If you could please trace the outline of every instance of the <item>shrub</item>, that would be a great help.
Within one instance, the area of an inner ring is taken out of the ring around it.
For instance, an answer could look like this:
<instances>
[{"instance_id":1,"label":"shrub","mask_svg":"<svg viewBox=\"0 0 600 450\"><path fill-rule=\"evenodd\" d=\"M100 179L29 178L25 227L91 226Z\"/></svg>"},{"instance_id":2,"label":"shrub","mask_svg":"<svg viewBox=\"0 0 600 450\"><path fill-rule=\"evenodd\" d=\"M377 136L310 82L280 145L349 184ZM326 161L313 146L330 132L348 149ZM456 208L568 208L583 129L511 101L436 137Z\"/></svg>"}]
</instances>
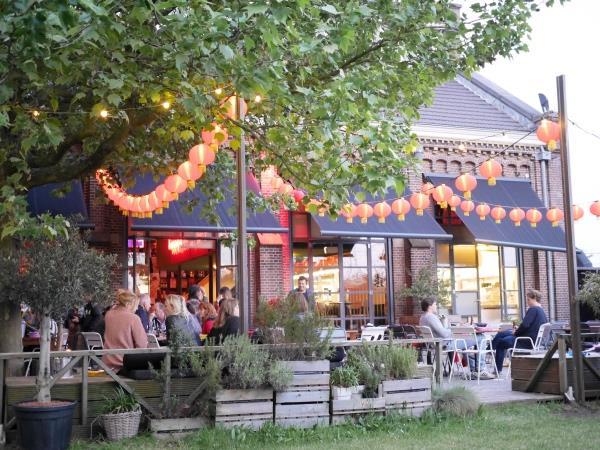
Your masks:
<instances>
[{"instance_id":1,"label":"shrub","mask_svg":"<svg viewBox=\"0 0 600 450\"><path fill-rule=\"evenodd\" d=\"M351 387L358 386L359 384L358 374L354 368L350 366L346 367L339 367L333 370L331 374L331 384L335 386L344 387L346 388Z\"/></svg>"},{"instance_id":2,"label":"shrub","mask_svg":"<svg viewBox=\"0 0 600 450\"><path fill-rule=\"evenodd\" d=\"M432 408L435 413L447 416L461 417L462 418L475 415L479 411L480 403L478 398L474 392L464 387L455 387L445 390L434 390L433 395L433 403Z\"/></svg>"},{"instance_id":3,"label":"shrub","mask_svg":"<svg viewBox=\"0 0 600 450\"><path fill-rule=\"evenodd\" d=\"M290 368L280 361L276 360L272 360L269 368L268 375L268 384L276 391L282 391L286 389L291 383L293 379L293 372Z\"/></svg>"},{"instance_id":4,"label":"shrub","mask_svg":"<svg viewBox=\"0 0 600 450\"><path fill-rule=\"evenodd\" d=\"M578 300L588 305L593 311L596 316L600 316L600 273L589 273L585 275L583 284L577 295Z\"/></svg>"},{"instance_id":5,"label":"shrub","mask_svg":"<svg viewBox=\"0 0 600 450\"><path fill-rule=\"evenodd\" d=\"M126 392L119 386L115 391L115 396L110 398L105 397L102 407L102 414L117 414L136 411L140 410L140 406L134 396Z\"/></svg>"}]
</instances>

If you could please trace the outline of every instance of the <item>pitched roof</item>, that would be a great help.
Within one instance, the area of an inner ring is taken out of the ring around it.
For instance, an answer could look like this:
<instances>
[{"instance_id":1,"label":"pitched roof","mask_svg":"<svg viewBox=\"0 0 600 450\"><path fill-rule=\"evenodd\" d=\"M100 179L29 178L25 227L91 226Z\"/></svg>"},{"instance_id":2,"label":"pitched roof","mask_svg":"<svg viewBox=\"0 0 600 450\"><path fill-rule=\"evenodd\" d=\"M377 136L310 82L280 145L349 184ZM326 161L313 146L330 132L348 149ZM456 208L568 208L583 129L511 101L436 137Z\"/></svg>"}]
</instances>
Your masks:
<instances>
[{"instance_id":1,"label":"pitched roof","mask_svg":"<svg viewBox=\"0 0 600 450\"><path fill-rule=\"evenodd\" d=\"M432 105L420 109L420 118L416 125L497 131L528 131L535 128L535 119L540 116L539 112L477 73L470 80L461 76L436 88Z\"/></svg>"}]
</instances>

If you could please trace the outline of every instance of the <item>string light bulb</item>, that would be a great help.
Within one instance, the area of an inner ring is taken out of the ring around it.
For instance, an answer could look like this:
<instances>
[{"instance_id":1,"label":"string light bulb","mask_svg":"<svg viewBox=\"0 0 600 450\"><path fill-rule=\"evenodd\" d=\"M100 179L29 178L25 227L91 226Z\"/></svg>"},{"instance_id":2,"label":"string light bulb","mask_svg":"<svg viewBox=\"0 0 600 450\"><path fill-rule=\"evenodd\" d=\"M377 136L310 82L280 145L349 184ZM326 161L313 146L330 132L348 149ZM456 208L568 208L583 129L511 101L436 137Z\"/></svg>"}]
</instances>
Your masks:
<instances>
[{"instance_id":1,"label":"string light bulb","mask_svg":"<svg viewBox=\"0 0 600 450\"><path fill-rule=\"evenodd\" d=\"M171 103L168 101L163 101L161 105L165 110L169 110L171 106Z\"/></svg>"},{"instance_id":2,"label":"string light bulb","mask_svg":"<svg viewBox=\"0 0 600 450\"><path fill-rule=\"evenodd\" d=\"M39 117L40 116L40 112L37 110L33 110L32 112L32 116L35 118Z\"/></svg>"},{"instance_id":3,"label":"string light bulb","mask_svg":"<svg viewBox=\"0 0 600 450\"><path fill-rule=\"evenodd\" d=\"M222 88L216 88L214 91L215 94L217 95L221 95L223 91Z\"/></svg>"},{"instance_id":4,"label":"string light bulb","mask_svg":"<svg viewBox=\"0 0 600 450\"><path fill-rule=\"evenodd\" d=\"M107 110L106 109L102 109L104 110L101 110L99 114L101 118L105 119L107 118L109 114Z\"/></svg>"},{"instance_id":5,"label":"string light bulb","mask_svg":"<svg viewBox=\"0 0 600 450\"><path fill-rule=\"evenodd\" d=\"M256 95L254 98L254 102L256 103L260 103L262 101L262 97L260 95Z\"/></svg>"}]
</instances>

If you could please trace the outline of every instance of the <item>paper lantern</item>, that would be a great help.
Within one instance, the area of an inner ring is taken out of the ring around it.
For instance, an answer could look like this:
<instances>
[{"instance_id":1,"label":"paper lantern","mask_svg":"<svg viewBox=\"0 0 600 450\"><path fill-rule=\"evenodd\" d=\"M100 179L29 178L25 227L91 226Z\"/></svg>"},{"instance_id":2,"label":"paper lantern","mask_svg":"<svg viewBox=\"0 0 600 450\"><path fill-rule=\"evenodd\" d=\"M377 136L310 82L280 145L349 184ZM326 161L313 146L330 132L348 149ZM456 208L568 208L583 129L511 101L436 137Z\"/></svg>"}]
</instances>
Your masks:
<instances>
[{"instance_id":1,"label":"paper lantern","mask_svg":"<svg viewBox=\"0 0 600 450\"><path fill-rule=\"evenodd\" d=\"M410 210L411 206L409 202L403 198L400 198L393 201L391 207L392 211L397 217L398 221L405 221L405 216Z\"/></svg>"},{"instance_id":2,"label":"paper lantern","mask_svg":"<svg viewBox=\"0 0 600 450\"><path fill-rule=\"evenodd\" d=\"M295 201L298 203L300 203L303 199L305 196L305 192L299 189L295 189L292 193L293 196Z\"/></svg>"},{"instance_id":3,"label":"paper lantern","mask_svg":"<svg viewBox=\"0 0 600 450\"><path fill-rule=\"evenodd\" d=\"M356 205L349 203L345 205L341 209L340 213L342 216L346 218L346 222L349 223L353 223L353 219L356 215L357 213L357 209Z\"/></svg>"},{"instance_id":4,"label":"paper lantern","mask_svg":"<svg viewBox=\"0 0 600 450\"><path fill-rule=\"evenodd\" d=\"M291 184L287 183L282 183L278 190L279 193L283 195L291 195L294 190L293 186Z\"/></svg>"},{"instance_id":5,"label":"paper lantern","mask_svg":"<svg viewBox=\"0 0 600 450\"><path fill-rule=\"evenodd\" d=\"M448 205L450 206L451 210L452 211L456 211L456 207L458 207L461 203L461 199L460 197L456 195L452 195L448 201Z\"/></svg>"},{"instance_id":6,"label":"paper lantern","mask_svg":"<svg viewBox=\"0 0 600 450\"><path fill-rule=\"evenodd\" d=\"M492 209L490 214L491 216L495 221L495 223L500 224L502 220L506 217L506 213L505 209L499 206L497 206Z\"/></svg>"},{"instance_id":7,"label":"paper lantern","mask_svg":"<svg viewBox=\"0 0 600 450\"><path fill-rule=\"evenodd\" d=\"M462 201L460 206L462 211L463 211L464 216L469 216L471 211L475 210L475 203L470 200L465 200L463 201Z\"/></svg>"},{"instance_id":8,"label":"paper lantern","mask_svg":"<svg viewBox=\"0 0 600 450\"><path fill-rule=\"evenodd\" d=\"M163 183L162 185L157 186L155 190L156 194L158 198L162 203L163 208L168 208L170 200L171 201L176 200L176 199L175 195L168 190Z\"/></svg>"},{"instance_id":9,"label":"paper lantern","mask_svg":"<svg viewBox=\"0 0 600 450\"><path fill-rule=\"evenodd\" d=\"M526 213L526 218L530 223L531 227L533 228L537 227L537 223L541 221L543 217L541 212L535 208L531 208L533 209L529 209Z\"/></svg>"},{"instance_id":10,"label":"paper lantern","mask_svg":"<svg viewBox=\"0 0 600 450\"><path fill-rule=\"evenodd\" d=\"M168 176L165 180L164 185L168 191L174 194L174 199L177 200L179 194L184 192L187 188L187 182L180 176L175 174Z\"/></svg>"},{"instance_id":11,"label":"paper lantern","mask_svg":"<svg viewBox=\"0 0 600 450\"><path fill-rule=\"evenodd\" d=\"M386 202L378 202L373 208L373 213L378 219L378 223L385 223L386 218L390 215L392 211L390 205Z\"/></svg>"},{"instance_id":12,"label":"paper lantern","mask_svg":"<svg viewBox=\"0 0 600 450\"><path fill-rule=\"evenodd\" d=\"M139 203L141 211L140 212L147 218L151 218L153 209L150 204L149 196L148 195L144 195L139 199Z\"/></svg>"},{"instance_id":13,"label":"paper lantern","mask_svg":"<svg viewBox=\"0 0 600 450\"><path fill-rule=\"evenodd\" d=\"M369 217L370 218L373 214L373 209L369 204L363 203L358 205L357 210L357 216L360 217L361 223L363 224L367 223Z\"/></svg>"},{"instance_id":14,"label":"paper lantern","mask_svg":"<svg viewBox=\"0 0 600 450\"><path fill-rule=\"evenodd\" d=\"M502 165L495 160L491 159L484 162L479 168L480 174L488 180L488 185L493 186L496 184L496 178L502 175Z\"/></svg>"},{"instance_id":15,"label":"paper lantern","mask_svg":"<svg viewBox=\"0 0 600 450\"><path fill-rule=\"evenodd\" d=\"M421 192L413 193L410 198L410 202L411 206L415 209L417 215L422 216L425 209L429 207L430 203L429 196Z\"/></svg>"},{"instance_id":16,"label":"paper lantern","mask_svg":"<svg viewBox=\"0 0 600 450\"><path fill-rule=\"evenodd\" d=\"M473 176L469 174L463 174L457 177L455 181L455 185L458 190L463 193L465 199L470 200L471 198L471 192L476 188L477 184L477 179Z\"/></svg>"},{"instance_id":17,"label":"paper lantern","mask_svg":"<svg viewBox=\"0 0 600 450\"><path fill-rule=\"evenodd\" d=\"M132 211L133 205L133 197L132 197L128 195L123 195L118 201L118 205L124 215L128 215Z\"/></svg>"},{"instance_id":18,"label":"paper lantern","mask_svg":"<svg viewBox=\"0 0 600 450\"><path fill-rule=\"evenodd\" d=\"M584 209L581 207L577 205L572 205L572 210L573 220L576 221L580 219L584 216Z\"/></svg>"},{"instance_id":19,"label":"paper lantern","mask_svg":"<svg viewBox=\"0 0 600 450\"><path fill-rule=\"evenodd\" d=\"M513 222L515 226L520 226L522 221L526 216L525 212L520 208L514 208L509 212L509 217Z\"/></svg>"},{"instance_id":20,"label":"paper lantern","mask_svg":"<svg viewBox=\"0 0 600 450\"><path fill-rule=\"evenodd\" d=\"M183 178L186 182L189 189L194 189L196 180L198 180L203 174L198 165L187 160L178 167L178 175Z\"/></svg>"},{"instance_id":21,"label":"paper lantern","mask_svg":"<svg viewBox=\"0 0 600 450\"><path fill-rule=\"evenodd\" d=\"M215 152L211 149L209 145L204 144L200 144L192 147L189 152L188 157L190 162L198 167L199 170L202 176L205 171L207 166L211 164L215 161L216 156Z\"/></svg>"},{"instance_id":22,"label":"paper lantern","mask_svg":"<svg viewBox=\"0 0 600 450\"><path fill-rule=\"evenodd\" d=\"M427 182L421 185L421 193L428 195L428 196L431 195L433 190L434 186L431 182Z\"/></svg>"},{"instance_id":23,"label":"paper lantern","mask_svg":"<svg viewBox=\"0 0 600 450\"><path fill-rule=\"evenodd\" d=\"M592 203L590 207L590 212L598 218L600 218L600 200L597 200Z\"/></svg>"},{"instance_id":24,"label":"paper lantern","mask_svg":"<svg viewBox=\"0 0 600 450\"><path fill-rule=\"evenodd\" d=\"M239 117L239 113L237 110L237 96L231 96L221 103L221 106L225 109L227 117L231 119L235 119ZM240 106L242 116L245 116L247 114L248 108L246 101L241 97Z\"/></svg>"},{"instance_id":25,"label":"paper lantern","mask_svg":"<svg viewBox=\"0 0 600 450\"><path fill-rule=\"evenodd\" d=\"M549 209L546 214L546 216L547 220L551 222L553 227L557 227L558 226L560 221L562 221L564 217L564 213L558 208L554 207L554 208Z\"/></svg>"},{"instance_id":26,"label":"paper lantern","mask_svg":"<svg viewBox=\"0 0 600 450\"><path fill-rule=\"evenodd\" d=\"M482 203L476 206L476 213L480 218L481 221L485 220L486 216L490 214L490 207L486 203Z\"/></svg>"},{"instance_id":27,"label":"paper lantern","mask_svg":"<svg viewBox=\"0 0 600 450\"><path fill-rule=\"evenodd\" d=\"M432 195L434 199L441 208L444 209L447 207L447 202L453 194L453 192L451 188L444 184L442 184L435 187L432 191Z\"/></svg>"},{"instance_id":28,"label":"paper lantern","mask_svg":"<svg viewBox=\"0 0 600 450\"><path fill-rule=\"evenodd\" d=\"M211 123L211 130L203 129L201 133L202 140L205 145L213 145L211 144L219 145L228 140L228 135L227 130L216 123Z\"/></svg>"},{"instance_id":29,"label":"paper lantern","mask_svg":"<svg viewBox=\"0 0 600 450\"><path fill-rule=\"evenodd\" d=\"M557 143L560 139L560 127L558 123L552 121L547 119L543 119L538 126L536 133L539 140L545 143L549 150L555 150L557 147Z\"/></svg>"},{"instance_id":30,"label":"paper lantern","mask_svg":"<svg viewBox=\"0 0 600 450\"><path fill-rule=\"evenodd\" d=\"M153 212L160 215L163 212L162 207L162 203L158 197L156 193L156 191L153 191L148 195L150 206Z\"/></svg>"}]
</instances>

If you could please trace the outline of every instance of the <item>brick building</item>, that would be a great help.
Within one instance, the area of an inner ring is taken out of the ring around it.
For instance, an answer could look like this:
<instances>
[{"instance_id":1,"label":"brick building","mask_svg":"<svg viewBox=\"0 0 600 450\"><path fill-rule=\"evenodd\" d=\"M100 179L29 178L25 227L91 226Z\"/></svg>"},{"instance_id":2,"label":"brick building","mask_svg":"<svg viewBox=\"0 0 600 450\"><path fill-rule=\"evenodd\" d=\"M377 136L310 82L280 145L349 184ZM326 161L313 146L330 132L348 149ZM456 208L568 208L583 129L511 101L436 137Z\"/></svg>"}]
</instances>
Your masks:
<instances>
[{"instance_id":1,"label":"brick building","mask_svg":"<svg viewBox=\"0 0 600 450\"><path fill-rule=\"evenodd\" d=\"M456 213L437 207L431 207L419 218L412 210L402 222L391 216L381 225L373 216L364 224L294 212L281 211L277 217L261 214L250 217L248 225L257 243L249 252L249 287L252 318L259 298L271 299L285 295L302 275L308 278L320 310L338 324L353 329L368 322L379 324L412 322L420 312L416 302L396 295L422 268L429 268L451 284L452 295L448 300L449 312L485 322L496 322L514 319L524 313L524 291L534 287L542 292L544 308L552 319L568 319L566 263L562 228L553 228L544 218L534 230L526 221L516 228L507 217L502 224L495 224L491 217L482 222L473 212L468 218L459 208ZM438 88L432 106L423 109L414 130L420 141L418 154L422 160L421 172L408 174L407 196L421 189L422 182L445 183L456 191L453 180L462 173L478 174L477 166L492 157L503 166L503 174L494 187L487 186L486 180L479 178L472 201L505 206L536 207L544 214L547 206L562 206L559 155L545 151L534 135L540 113L482 77L476 76L470 80L460 77ZM222 219L219 227L205 222L195 210L190 216L182 212L180 205L173 204L165 214L148 219L126 219L112 206L98 203L99 192L94 179L83 182L83 193L94 228L90 239L94 246L120 255L121 268L114 278L115 286L127 286L156 297L169 292L184 292L191 283L200 282L212 299L216 299L219 286L235 287L235 252L224 244L228 232L235 228L235 219L228 215L226 204L218 213ZM268 191L272 174L266 173L257 180L249 176L248 189ZM147 177L135 184L141 193L154 187L152 180ZM391 191L386 200L393 200L395 194Z\"/></svg>"}]
</instances>

